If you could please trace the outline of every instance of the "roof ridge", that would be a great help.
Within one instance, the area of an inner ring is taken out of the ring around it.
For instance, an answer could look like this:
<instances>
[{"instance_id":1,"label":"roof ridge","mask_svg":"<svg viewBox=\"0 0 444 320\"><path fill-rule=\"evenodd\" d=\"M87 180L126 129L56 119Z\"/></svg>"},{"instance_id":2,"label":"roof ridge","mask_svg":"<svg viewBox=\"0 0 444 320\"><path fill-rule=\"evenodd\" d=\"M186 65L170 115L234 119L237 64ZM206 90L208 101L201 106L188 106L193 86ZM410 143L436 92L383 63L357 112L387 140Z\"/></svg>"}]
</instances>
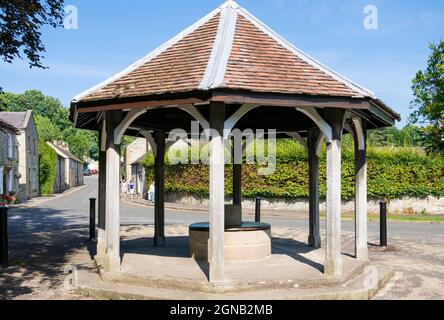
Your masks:
<instances>
[{"instance_id":1,"label":"roof ridge","mask_svg":"<svg viewBox=\"0 0 444 320\"><path fill-rule=\"evenodd\" d=\"M219 13L228 3L228 2L217 8L174 37L169 40L156 49L154 50L144 57L140 59L122 71L118 73L99 84L90 88L76 96L72 100L73 103L77 102L96 91L101 89L113 82L133 71L139 67L150 61L164 52L174 45L209 21Z\"/></svg>"},{"instance_id":2,"label":"roof ridge","mask_svg":"<svg viewBox=\"0 0 444 320\"><path fill-rule=\"evenodd\" d=\"M237 12L242 16L263 32L269 36L276 41L285 48L291 52L295 54L304 61L327 74L336 80L341 82L354 91L366 97L376 98L375 94L368 89L350 80L346 77L331 69L296 47L290 42L278 34L272 29L267 25L249 12L249 11L242 7L238 6Z\"/></svg>"},{"instance_id":3,"label":"roof ridge","mask_svg":"<svg viewBox=\"0 0 444 320\"><path fill-rule=\"evenodd\" d=\"M83 161L76 156L69 150L67 150L49 141L47 142L45 142L55 150L57 154L65 158L73 160L80 163L83 163Z\"/></svg>"},{"instance_id":4,"label":"roof ridge","mask_svg":"<svg viewBox=\"0 0 444 320\"><path fill-rule=\"evenodd\" d=\"M23 124L22 125L22 129L26 129L29 125L29 122L33 114L33 110L27 110L26 113Z\"/></svg>"},{"instance_id":5,"label":"roof ridge","mask_svg":"<svg viewBox=\"0 0 444 320\"><path fill-rule=\"evenodd\" d=\"M231 52L235 33L238 14L233 2L229 1L221 7L221 14L218 29L204 76L199 86L199 89L205 90L217 87L221 85L225 77L226 70ZM236 5L238 9L237 3Z\"/></svg>"}]
</instances>

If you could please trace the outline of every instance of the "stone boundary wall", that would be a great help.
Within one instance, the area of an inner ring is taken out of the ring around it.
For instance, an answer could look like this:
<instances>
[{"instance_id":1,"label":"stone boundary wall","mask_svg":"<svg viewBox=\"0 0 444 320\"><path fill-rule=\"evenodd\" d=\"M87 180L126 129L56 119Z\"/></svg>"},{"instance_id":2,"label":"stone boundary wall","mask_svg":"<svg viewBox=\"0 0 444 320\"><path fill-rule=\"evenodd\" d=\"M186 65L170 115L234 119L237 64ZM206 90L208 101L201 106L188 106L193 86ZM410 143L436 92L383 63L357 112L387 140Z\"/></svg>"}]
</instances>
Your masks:
<instances>
[{"instance_id":1,"label":"stone boundary wall","mask_svg":"<svg viewBox=\"0 0 444 320\"><path fill-rule=\"evenodd\" d=\"M425 199L409 198L405 198L393 200L388 204L388 209L390 214L430 214L435 215L444 214L444 198L429 197ZM262 210L291 211L302 214L308 212L308 200L302 199L287 200L283 199L270 199L262 198ZM195 206L197 205L206 207L210 204L208 198L200 197L191 194L183 193L166 193L165 198L166 202L175 203L183 205ZM369 200L368 207L369 214L379 214L379 200ZM354 213L354 201L349 201L342 204L343 213ZM244 199L242 203L243 208L254 210L256 202L252 199ZM321 201L320 208L321 212L325 212L325 201Z\"/></svg>"}]
</instances>

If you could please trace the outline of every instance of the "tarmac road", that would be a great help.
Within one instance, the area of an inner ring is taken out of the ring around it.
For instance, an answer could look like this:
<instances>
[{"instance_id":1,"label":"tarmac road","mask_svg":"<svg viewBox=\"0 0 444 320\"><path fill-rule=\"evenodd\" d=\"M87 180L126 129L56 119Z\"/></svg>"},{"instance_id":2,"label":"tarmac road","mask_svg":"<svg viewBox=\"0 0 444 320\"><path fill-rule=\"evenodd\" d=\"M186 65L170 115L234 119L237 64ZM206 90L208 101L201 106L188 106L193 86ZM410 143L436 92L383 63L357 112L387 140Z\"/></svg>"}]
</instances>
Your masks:
<instances>
[{"instance_id":1,"label":"tarmac road","mask_svg":"<svg viewBox=\"0 0 444 320\"><path fill-rule=\"evenodd\" d=\"M11 216L10 223L10 228L11 232L19 232L25 229L29 229L33 231L37 228L50 229L51 227L64 225L69 226L75 225L80 226L87 226L89 222L89 198L97 198L97 177L85 177L85 182L87 186L83 189L68 196L65 196L48 201L31 210L22 211L22 215L32 214L36 223L30 223L22 224L19 217ZM436 241L436 237L444 235L444 224L398 222L390 222L388 228L389 236L400 237L410 240L431 241ZM154 209L121 201L121 225L138 224L145 224L150 225L154 223ZM166 224L190 224L208 220L208 214L204 212L191 212L166 209ZM290 214L286 217L271 217L263 216L263 222L269 223L273 226L278 227L288 227L301 229L308 228L308 220L304 218L294 217ZM354 232L354 221L342 221L342 227L344 232ZM369 225L369 234L379 234L379 226L378 222L371 222ZM48 215L38 213L51 211L51 223L46 226L38 222L39 218L44 219L48 219ZM321 223L321 228L323 228L324 223Z\"/></svg>"}]
</instances>

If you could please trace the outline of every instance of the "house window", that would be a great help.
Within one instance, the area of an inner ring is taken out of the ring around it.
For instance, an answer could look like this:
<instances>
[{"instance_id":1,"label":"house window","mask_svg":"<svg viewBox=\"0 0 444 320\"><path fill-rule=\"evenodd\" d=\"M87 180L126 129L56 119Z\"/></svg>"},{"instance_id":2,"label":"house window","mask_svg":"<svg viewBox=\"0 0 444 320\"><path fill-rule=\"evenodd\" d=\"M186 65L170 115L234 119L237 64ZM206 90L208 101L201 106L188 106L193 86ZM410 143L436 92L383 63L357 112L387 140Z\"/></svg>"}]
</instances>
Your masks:
<instances>
[{"instance_id":1,"label":"house window","mask_svg":"<svg viewBox=\"0 0 444 320\"><path fill-rule=\"evenodd\" d=\"M30 136L27 137L28 143L28 153L32 153L31 147L32 148L31 144L31 140Z\"/></svg>"},{"instance_id":2,"label":"house window","mask_svg":"<svg viewBox=\"0 0 444 320\"><path fill-rule=\"evenodd\" d=\"M14 190L14 171L12 168L9 172L8 190L11 194Z\"/></svg>"},{"instance_id":3,"label":"house window","mask_svg":"<svg viewBox=\"0 0 444 320\"><path fill-rule=\"evenodd\" d=\"M13 136L12 134L8 134L8 140L7 144L8 148L8 157L9 159L13 159Z\"/></svg>"},{"instance_id":4,"label":"house window","mask_svg":"<svg viewBox=\"0 0 444 320\"><path fill-rule=\"evenodd\" d=\"M36 144L36 140L34 137L33 142L33 154L35 157L36 153L36 148L37 150Z\"/></svg>"},{"instance_id":5,"label":"house window","mask_svg":"<svg viewBox=\"0 0 444 320\"><path fill-rule=\"evenodd\" d=\"M2 167L0 167L0 195L3 195L4 193L3 187L4 181L3 182L4 174L4 168Z\"/></svg>"}]
</instances>

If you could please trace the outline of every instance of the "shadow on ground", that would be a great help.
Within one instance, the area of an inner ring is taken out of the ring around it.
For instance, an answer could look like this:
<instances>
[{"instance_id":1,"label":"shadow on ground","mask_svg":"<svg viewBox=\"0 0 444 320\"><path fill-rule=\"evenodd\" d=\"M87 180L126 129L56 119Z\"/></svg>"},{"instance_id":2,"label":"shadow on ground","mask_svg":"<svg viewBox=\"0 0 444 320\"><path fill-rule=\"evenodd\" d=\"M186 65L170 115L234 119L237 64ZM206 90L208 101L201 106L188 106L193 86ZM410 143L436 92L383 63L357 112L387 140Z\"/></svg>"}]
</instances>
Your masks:
<instances>
[{"instance_id":1,"label":"shadow on ground","mask_svg":"<svg viewBox=\"0 0 444 320\"><path fill-rule=\"evenodd\" d=\"M177 236L167 237L165 247L155 247L153 243L153 238L142 236L137 238L123 238L121 244L121 257L122 261L125 254L133 254L154 256L176 258L189 258L189 238L186 236ZM305 264L314 268L323 273L324 266L318 263L303 256L303 255L311 252L315 250L304 243L291 238L272 238L272 254L286 255L299 262ZM209 275L209 264L205 261L196 261L196 262L208 278ZM133 229L131 227L127 231L138 230L138 226Z\"/></svg>"},{"instance_id":2,"label":"shadow on ground","mask_svg":"<svg viewBox=\"0 0 444 320\"><path fill-rule=\"evenodd\" d=\"M63 290L64 272L66 266L69 262L71 256L85 248L89 248L89 255L94 255L95 246L88 240L88 231L85 225L74 223L75 218L60 210L37 208L30 209L17 209L9 212L9 265L0 267L0 300L13 299L29 295L30 299L34 294L42 299L42 292L52 290Z\"/></svg>"}]
</instances>

